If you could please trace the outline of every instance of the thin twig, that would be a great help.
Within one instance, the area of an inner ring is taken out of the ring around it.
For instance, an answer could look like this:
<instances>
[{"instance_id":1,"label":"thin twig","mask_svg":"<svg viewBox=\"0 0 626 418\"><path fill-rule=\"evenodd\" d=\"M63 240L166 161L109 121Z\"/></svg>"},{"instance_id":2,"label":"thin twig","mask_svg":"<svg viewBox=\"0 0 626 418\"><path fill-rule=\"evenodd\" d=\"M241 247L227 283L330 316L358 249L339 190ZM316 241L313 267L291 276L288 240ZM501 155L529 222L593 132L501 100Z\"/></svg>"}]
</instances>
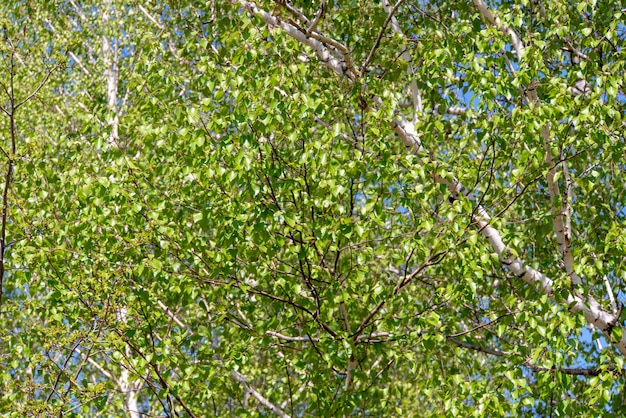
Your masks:
<instances>
[{"instance_id":1,"label":"thin twig","mask_svg":"<svg viewBox=\"0 0 626 418\"><path fill-rule=\"evenodd\" d=\"M380 44L380 43L389 23L392 19L394 15L397 10L405 0L398 0L392 9L388 14L381 28L373 46L370 51L367 57L363 63L360 68L363 74L366 70Z\"/></svg>"}]
</instances>

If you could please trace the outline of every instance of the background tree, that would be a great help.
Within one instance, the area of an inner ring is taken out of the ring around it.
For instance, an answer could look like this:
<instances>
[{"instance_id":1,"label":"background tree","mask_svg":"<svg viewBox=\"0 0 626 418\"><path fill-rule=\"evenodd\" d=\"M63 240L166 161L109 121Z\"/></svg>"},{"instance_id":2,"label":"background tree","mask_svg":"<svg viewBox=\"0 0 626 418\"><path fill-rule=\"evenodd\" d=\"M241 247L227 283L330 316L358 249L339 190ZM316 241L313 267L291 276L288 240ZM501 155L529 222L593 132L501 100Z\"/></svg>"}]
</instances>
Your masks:
<instances>
[{"instance_id":1,"label":"background tree","mask_svg":"<svg viewBox=\"0 0 626 418\"><path fill-rule=\"evenodd\" d=\"M19 2L1 6L2 182L0 349L1 411L7 416L276 415L283 416L402 415L623 415L623 358L626 353L622 308L624 280L624 38L623 11L616 3L518 3L382 1L262 2L70 2Z\"/></svg>"}]
</instances>

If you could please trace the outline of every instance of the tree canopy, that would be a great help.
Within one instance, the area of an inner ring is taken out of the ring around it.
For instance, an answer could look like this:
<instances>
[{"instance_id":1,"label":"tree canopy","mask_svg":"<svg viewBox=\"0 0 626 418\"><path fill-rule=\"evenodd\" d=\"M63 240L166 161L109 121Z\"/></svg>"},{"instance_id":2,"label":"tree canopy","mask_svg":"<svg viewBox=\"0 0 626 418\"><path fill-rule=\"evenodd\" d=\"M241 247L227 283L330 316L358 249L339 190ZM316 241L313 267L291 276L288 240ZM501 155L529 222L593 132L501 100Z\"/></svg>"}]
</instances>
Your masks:
<instances>
[{"instance_id":1,"label":"tree canopy","mask_svg":"<svg viewBox=\"0 0 626 418\"><path fill-rule=\"evenodd\" d=\"M44 1L17 0L0 4L0 412L5 416L292 416L621 416L625 414L626 270L625 8L619 2L362 0Z\"/></svg>"}]
</instances>

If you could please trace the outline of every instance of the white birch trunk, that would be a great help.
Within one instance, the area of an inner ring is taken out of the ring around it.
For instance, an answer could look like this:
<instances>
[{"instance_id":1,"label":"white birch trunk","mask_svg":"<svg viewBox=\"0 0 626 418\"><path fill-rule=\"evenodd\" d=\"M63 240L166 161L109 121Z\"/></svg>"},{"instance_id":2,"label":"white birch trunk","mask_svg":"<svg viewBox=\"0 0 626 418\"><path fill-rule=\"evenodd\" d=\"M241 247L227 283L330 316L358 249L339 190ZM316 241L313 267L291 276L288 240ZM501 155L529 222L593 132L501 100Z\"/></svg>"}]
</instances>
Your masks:
<instances>
[{"instance_id":1,"label":"white birch trunk","mask_svg":"<svg viewBox=\"0 0 626 418\"><path fill-rule=\"evenodd\" d=\"M112 0L105 0L102 13L102 20L104 33L102 40L102 54L104 65L104 77L106 82L107 102L109 111L111 115L108 121L110 128L108 146L115 146L118 142L118 138L119 116L118 111L119 51L118 46L112 43L108 33L111 20L115 12L113 7ZM124 404L130 418L140 418L138 401L139 391L141 387L141 381L132 381L129 368L122 365L120 375L116 382L121 393L125 395ZM128 309L125 307L120 307L117 313L117 320L122 323L126 323ZM130 347L126 346L124 358L128 359L132 357Z\"/></svg>"}]
</instances>

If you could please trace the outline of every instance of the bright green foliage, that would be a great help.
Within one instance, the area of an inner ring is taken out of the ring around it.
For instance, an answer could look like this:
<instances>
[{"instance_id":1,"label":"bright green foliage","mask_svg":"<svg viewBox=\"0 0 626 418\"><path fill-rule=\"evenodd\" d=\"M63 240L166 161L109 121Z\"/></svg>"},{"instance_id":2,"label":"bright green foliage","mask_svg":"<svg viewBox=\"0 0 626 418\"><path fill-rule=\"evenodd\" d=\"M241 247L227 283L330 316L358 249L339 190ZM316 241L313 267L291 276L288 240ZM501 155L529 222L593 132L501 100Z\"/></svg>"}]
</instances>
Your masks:
<instances>
[{"instance_id":1,"label":"bright green foliage","mask_svg":"<svg viewBox=\"0 0 626 418\"><path fill-rule=\"evenodd\" d=\"M457 2L383 1L259 1L256 16L247 1L102 1L82 2L9 2L0 6L0 106L0 161L3 291L0 308L0 412L5 416L238 416L621 416L624 412L624 321L621 315L626 277L624 91L626 11L611 2ZM550 291L529 283L530 266L552 280ZM421 142L410 150L401 139L409 133ZM502 252L492 240L492 228L507 246Z\"/></svg>"}]
</instances>

